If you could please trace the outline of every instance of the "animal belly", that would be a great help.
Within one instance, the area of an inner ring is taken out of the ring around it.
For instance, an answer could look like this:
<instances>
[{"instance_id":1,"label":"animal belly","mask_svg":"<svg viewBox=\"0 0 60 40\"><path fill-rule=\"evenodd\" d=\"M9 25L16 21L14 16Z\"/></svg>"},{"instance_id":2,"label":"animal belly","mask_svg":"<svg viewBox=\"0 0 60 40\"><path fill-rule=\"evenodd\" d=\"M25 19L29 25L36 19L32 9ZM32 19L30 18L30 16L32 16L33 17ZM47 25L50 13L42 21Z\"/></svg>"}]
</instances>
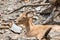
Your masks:
<instances>
[{"instance_id":1,"label":"animal belly","mask_svg":"<svg viewBox=\"0 0 60 40\"><path fill-rule=\"evenodd\" d=\"M28 35L26 36L34 37L38 35L39 33L39 29L34 29L25 34Z\"/></svg>"}]
</instances>

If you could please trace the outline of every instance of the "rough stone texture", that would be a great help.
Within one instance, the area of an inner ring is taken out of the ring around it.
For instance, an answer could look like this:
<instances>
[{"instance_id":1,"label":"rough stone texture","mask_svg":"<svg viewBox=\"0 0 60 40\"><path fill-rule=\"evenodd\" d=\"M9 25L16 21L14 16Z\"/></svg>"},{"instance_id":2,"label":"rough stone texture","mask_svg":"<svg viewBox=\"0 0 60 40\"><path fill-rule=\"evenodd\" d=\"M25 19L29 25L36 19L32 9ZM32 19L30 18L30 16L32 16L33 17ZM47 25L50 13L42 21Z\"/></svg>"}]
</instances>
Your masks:
<instances>
[{"instance_id":1,"label":"rough stone texture","mask_svg":"<svg viewBox=\"0 0 60 40\"><path fill-rule=\"evenodd\" d=\"M45 3L46 0L42 0L41 2L40 0L33 0L34 1L30 0L29 2L26 3L26 2L23 1L22 0L0 0L0 27L3 27L3 26L10 26L8 25L12 19L15 22L17 17L19 17L20 14L23 12L27 10L33 10L33 11L36 11L37 14L34 14L34 18L36 18L36 20L34 20L34 24L39 24L46 20L49 15L48 14L52 11L48 10L47 12L45 11L44 10L48 9L49 7L51 7L51 5L48 6L38 6L38 7L24 7L21 9L17 11L16 12L10 13L10 12L14 11L15 9L18 9L20 7L24 5L29 5L29 4L40 4L42 2L42 3ZM31 38L25 37L25 35L24 35L24 31L21 34L17 34L11 31L10 29L0 29L0 40L37 40L37 38L34 37L34 38L32 37ZM51 38L51 40L60 40L60 30L58 30L57 31L53 29L53 30L51 30L51 32L49 34ZM54 20L55 22L60 22L60 17L58 16L56 18L54 18ZM60 8L57 9L60 10ZM43 12L42 14L41 12ZM44 13L45 15L43 15ZM41 15L40 14L41 13ZM57 21L57 20L59 20ZM39 13L40 12L40 13ZM46 13L46 14L45 13ZM58 28L58 27L57 27Z\"/></svg>"}]
</instances>

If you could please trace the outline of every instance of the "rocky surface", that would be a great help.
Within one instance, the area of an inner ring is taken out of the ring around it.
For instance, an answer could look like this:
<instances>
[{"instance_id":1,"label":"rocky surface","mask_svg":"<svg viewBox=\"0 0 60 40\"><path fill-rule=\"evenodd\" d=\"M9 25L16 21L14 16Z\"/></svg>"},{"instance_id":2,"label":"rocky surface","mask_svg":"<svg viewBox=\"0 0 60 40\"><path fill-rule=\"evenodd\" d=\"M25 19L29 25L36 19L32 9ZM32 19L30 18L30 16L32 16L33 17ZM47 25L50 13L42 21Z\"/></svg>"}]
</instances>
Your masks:
<instances>
[{"instance_id":1,"label":"rocky surface","mask_svg":"<svg viewBox=\"0 0 60 40\"><path fill-rule=\"evenodd\" d=\"M44 21L49 17L52 11L52 9L49 9L51 7L51 5L48 5L48 6L38 6L37 7L35 6L35 7L29 7L29 6L26 7L23 7L23 8L19 9L18 8L22 7L23 6L25 5L37 4L38 5L39 4L45 3L47 0L30 0L26 2L26 0L0 0L0 40L37 40L37 38L36 37L27 37L24 35L24 30L22 30L22 33L19 34L18 33L15 33L9 29L1 29L2 27L8 27L9 28L9 24L11 20L13 21L16 22L17 17L19 17L20 14L23 13L24 11L31 10L31 11L34 11L34 15L33 14L34 18L37 18L34 20L34 22L33 22L34 24L43 24ZM50 40L60 40L60 30L58 30L57 31L53 29L53 30L51 30L51 32L49 34L50 35ZM51 22L52 20L49 21L49 23L46 24L56 24L56 21L58 25L60 23L60 15L58 15L57 17L53 18L53 22ZM60 11L60 7L57 8L57 12L56 13L58 13ZM15 10L17 9L17 11L14 11ZM14 11L14 12L13 11ZM11 13L12 12L12 13ZM58 27L57 27L58 28Z\"/></svg>"}]
</instances>

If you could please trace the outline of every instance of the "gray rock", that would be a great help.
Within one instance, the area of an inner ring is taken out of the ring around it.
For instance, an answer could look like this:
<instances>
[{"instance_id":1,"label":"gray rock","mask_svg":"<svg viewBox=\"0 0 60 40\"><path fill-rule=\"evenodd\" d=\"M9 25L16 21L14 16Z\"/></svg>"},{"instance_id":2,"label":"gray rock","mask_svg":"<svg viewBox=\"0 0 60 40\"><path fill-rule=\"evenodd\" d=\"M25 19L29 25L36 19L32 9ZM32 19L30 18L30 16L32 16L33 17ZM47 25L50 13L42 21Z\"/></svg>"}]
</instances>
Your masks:
<instances>
[{"instance_id":1,"label":"gray rock","mask_svg":"<svg viewBox=\"0 0 60 40\"><path fill-rule=\"evenodd\" d=\"M3 34L4 32L4 30L0 30L0 34Z\"/></svg>"},{"instance_id":2,"label":"gray rock","mask_svg":"<svg viewBox=\"0 0 60 40\"><path fill-rule=\"evenodd\" d=\"M16 33L21 33L22 32L22 28L18 26L15 24L14 23L10 29L11 30Z\"/></svg>"},{"instance_id":3,"label":"gray rock","mask_svg":"<svg viewBox=\"0 0 60 40\"><path fill-rule=\"evenodd\" d=\"M60 22L60 17L58 15L55 19L54 17L54 21L56 22Z\"/></svg>"}]
</instances>

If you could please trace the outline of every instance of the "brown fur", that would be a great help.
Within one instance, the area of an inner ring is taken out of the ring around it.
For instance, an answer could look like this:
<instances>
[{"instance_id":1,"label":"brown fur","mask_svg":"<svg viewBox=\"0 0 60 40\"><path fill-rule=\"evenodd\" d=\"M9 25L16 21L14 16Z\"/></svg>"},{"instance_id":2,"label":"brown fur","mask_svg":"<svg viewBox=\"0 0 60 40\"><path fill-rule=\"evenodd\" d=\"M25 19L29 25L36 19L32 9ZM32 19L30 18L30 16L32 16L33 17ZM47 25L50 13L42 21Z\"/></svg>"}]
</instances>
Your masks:
<instances>
[{"instance_id":1,"label":"brown fur","mask_svg":"<svg viewBox=\"0 0 60 40\"><path fill-rule=\"evenodd\" d=\"M27 32L26 33L27 36L32 37L36 37L40 40L42 40L42 39L45 35L45 33L49 30L51 29L49 28L51 28L56 31L59 30L60 30L60 25L34 25L32 22L33 18L26 15L26 13L25 13L21 14L22 15L18 18L17 19L17 23L20 25L21 24L25 26ZM25 21L24 22L24 20L25 20ZM49 32L50 32L51 31L49 31Z\"/></svg>"},{"instance_id":2,"label":"brown fur","mask_svg":"<svg viewBox=\"0 0 60 40\"><path fill-rule=\"evenodd\" d=\"M21 14L21 15L17 20L18 25L19 24L23 24L25 27L27 32L26 33L27 36L32 37L36 37L40 40L41 40L44 35L45 35L46 31L50 29L51 27L52 26L44 25L36 25L32 24L32 18L29 17L25 14L27 13L25 13Z\"/></svg>"}]
</instances>

